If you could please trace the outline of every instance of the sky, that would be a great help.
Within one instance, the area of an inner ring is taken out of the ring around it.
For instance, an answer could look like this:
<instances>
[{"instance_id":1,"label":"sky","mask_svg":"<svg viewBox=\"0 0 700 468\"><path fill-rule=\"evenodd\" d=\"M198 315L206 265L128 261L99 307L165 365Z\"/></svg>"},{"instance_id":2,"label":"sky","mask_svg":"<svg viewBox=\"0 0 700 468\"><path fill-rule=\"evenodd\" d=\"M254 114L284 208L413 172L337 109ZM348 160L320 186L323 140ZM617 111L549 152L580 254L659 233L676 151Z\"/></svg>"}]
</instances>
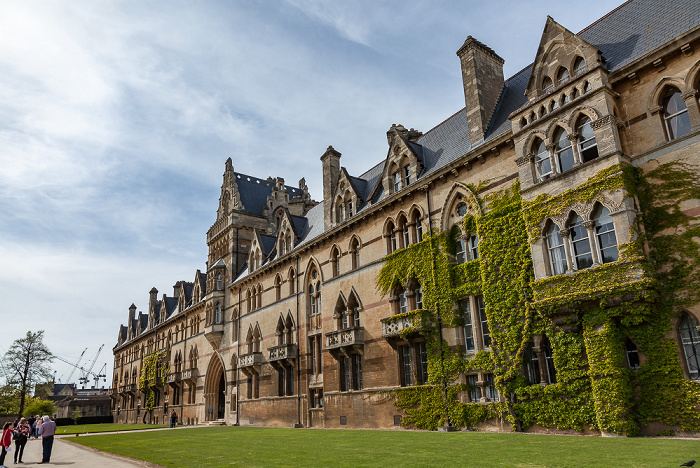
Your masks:
<instances>
[{"instance_id":1,"label":"sky","mask_svg":"<svg viewBox=\"0 0 700 468\"><path fill-rule=\"evenodd\" d=\"M457 51L469 34L490 47L503 58L506 79L532 63L548 14L575 34L619 5L621 1L598 0L574 11L567 2L549 0L511 1L435 0L397 3L377 0L179 1L6 1L0 2L0 324L0 355L28 331L45 330L45 343L57 356L74 363L86 347L84 365L105 345L92 370L105 366L109 386L119 326L127 321L129 305L147 311L149 289L172 295L176 280L193 281L196 269L206 270L206 232L215 220L225 160L231 156L235 171L261 178L280 177L294 187L303 176L315 200L322 198L320 157L330 144L343 155L340 163L357 176L386 158L386 132L393 123L426 132L465 106ZM53 364L57 379L66 384L72 366L57 360Z\"/></svg>"}]
</instances>

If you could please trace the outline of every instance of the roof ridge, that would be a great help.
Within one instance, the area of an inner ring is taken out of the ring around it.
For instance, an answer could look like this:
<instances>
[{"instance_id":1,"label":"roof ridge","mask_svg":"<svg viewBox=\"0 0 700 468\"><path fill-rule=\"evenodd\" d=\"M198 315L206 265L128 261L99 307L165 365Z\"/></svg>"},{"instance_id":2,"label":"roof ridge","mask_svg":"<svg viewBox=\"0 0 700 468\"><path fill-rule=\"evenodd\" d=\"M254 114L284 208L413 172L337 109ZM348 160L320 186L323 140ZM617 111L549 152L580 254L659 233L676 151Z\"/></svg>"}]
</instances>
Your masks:
<instances>
[{"instance_id":1,"label":"roof ridge","mask_svg":"<svg viewBox=\"0 0 700 468\"><path fill-rule=\"evenodd\" d=\"M636 0L628 0L623 3L609 12L603 16L599 18L589 25L587 26L576 34L577 36L583 33L604 19L608 17L628 4Z\"/></svg>"}]
</instances>

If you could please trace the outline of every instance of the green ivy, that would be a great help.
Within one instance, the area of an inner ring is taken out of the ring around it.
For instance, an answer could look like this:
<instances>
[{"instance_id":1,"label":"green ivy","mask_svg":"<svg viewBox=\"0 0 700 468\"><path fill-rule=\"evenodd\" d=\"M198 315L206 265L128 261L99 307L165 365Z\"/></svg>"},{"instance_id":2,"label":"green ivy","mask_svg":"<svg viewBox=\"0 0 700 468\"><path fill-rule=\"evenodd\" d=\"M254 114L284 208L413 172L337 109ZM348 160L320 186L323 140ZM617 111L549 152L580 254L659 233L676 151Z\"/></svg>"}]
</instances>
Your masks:
<instances>
[{"instance_id":1,"label":"green ivy","mask_svg":"<svg viewBox=\"0 0 700 468\"><path fill-rule=\"evenodd\" d=\"M393 403L405 412L404 424L431 430L450 422L460 427L471 428L492 417L510 422L515 430L538 425L583 431L586 427L609 433L635 435L653 421L686 431L700 431L700 384L683 378L676 341L668 338L673 318L684 307L700 302L700 226L680 208L685 200L700 199L699 169L682 162L666 164L646 174L624 163L602 170L587 181L556 196L542 194L529 203L521 200L518 184L480 200L474 187L467 187L474 214L464 216L462 231L479 234L479 259L455 266L454 255L459 228L431 233L422 242L388 255L378 278L378 288L384 294L417 280L423 287L424 309L408 313L417 318L413 327L402 332L403 338L420 331L429 350L427 384L393 390ZM619 259L613 263L534 281L530 245L537 239L544 219L565 213L574 202L593 203L618 191L637 200L644 229L631 228L632 242L620 245ZM492 341L491 350L467 355L439 340L439 326L454 327L464 324L456 303L467 296L483 294ZM551 343L558 382L545 386L531 385L523 375L524 354L534 334L546 334ZM494 372L503 403L460 403L459 395L471 389L459 380L460 374L475 371ZM646 359L636 371L627 368L624 344L628 337Z\"/></svg>"},{"instance_id":2,"label":"green ivy","mask_svg":"<svg viewBox=\"0 0 700 468\"><path fill-rule=\"evenodd\" d=\"M155 402L155 388L162 386L166 375L169 373L169 363L167 359L167 355L166 350L160 350L150 354L143 359L139 379L139 390L146 395L144 409L149 412L154 408Z\"/></svg>"}]
</instances>

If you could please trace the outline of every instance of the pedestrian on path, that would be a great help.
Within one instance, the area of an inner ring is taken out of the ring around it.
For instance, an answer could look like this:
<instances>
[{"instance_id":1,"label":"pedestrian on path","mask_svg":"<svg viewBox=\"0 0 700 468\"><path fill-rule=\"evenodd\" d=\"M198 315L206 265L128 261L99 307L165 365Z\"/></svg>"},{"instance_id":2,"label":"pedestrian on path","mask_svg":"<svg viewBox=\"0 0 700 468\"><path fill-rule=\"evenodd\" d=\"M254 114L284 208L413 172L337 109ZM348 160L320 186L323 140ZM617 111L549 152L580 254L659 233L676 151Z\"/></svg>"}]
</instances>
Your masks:
<instances>
[{"instance_id":1,"label":"pedestrian on path","mask_svg":"<svg viewBox=\"0 0 700 468\"><path fill-rule=\"evenodd\" d=\"M21 418L20 422L15 428L15 445L14 464L23 463L22 458L25 446L27 442L29 436L30 428L28 422L26 418Z\"/></svg>"},{"instance_id":2,"label":"pedestrian on path","mask_svg":"<svg viewBox=\"0 0 700 468\"><path fill-rule=\"evenodd\" d=\"M11 450L12 432L12 422L6 422L3 427L2 435L0 437L0 445L1 449L0 458L0 468L5 467L4 462L7 452Z\"/></svg>"},{"instance_id":3,"label":"pedestrian on path","mask_svg":"<svg viewBox=\"0 0 700 468\"><path fill-rule=\"evenodd\" d=\"M54 440L54 436L56 429L56 423L50 420L49 416L46 415L42 417L43 422L39 428L39 434L42 438L42 460L39 464L45 464L50 462L51 453Z\"/></svg>"},{"instance_id":4,"label":"pedestrian on path","mask_svg":"<svg viewBox=\"0 0 700 468\"><path fill-rule=\"evenodd\" d=\"M175 410L173 409L170 413L169 423L169 427L172 428L176 426L177 422L177 414Z\"/></svg>"}]
</instances>

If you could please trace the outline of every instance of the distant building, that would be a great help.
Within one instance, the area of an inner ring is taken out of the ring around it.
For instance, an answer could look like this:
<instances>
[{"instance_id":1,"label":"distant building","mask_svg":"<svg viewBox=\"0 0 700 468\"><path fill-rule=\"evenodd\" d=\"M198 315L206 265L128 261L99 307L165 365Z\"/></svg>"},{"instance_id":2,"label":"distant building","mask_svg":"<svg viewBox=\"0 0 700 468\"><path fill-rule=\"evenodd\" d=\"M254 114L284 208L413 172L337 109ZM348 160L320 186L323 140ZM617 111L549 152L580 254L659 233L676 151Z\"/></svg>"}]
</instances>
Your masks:
<instances>
[{"instance_id":1,"label":"distant building","mask_svg":"<svg viewBox=\"0 0 700 468\"><path fill-rule=\"evenodd\" d=\"M36 386L35 397L47 400L53 401L58 410L56 416L59 418L70 418L74 417L74 410L79 409L81 417L92 416L106 416L111 415L109 390L105 388L77 388L76 384L49 383Z\"/></svg>"},{"instance_id":2,"label":"distant building","mask_svg":"<svg viewBox=\"0 0 700 468\"><path fill-rule=\"evenodd\" d=\"M176 281L172 297L152 289L145 313L132 304L127 323L119 329L115 351L112 411L118 422L163 421L173 408L185 424L213 421L244 425L374 428L406 423L430 429L448 422L441 410L447 400L451 424L486 429L571 430L626 434L700 430L698 411L700 284L697 223L700 212L700 1L630 0L576 35L549 17L532 65L504 80L502 57L470 35L459 50L466 105L425 134L394 123L387 132L388 149L366 173L352 176L340 163L341 154L330 146L322 156L323 202L312 202L303 178L295 188L278 178L261 179L236 172L230 159L226 161L216 220L207 233L207 270L196 272L192 281ZM168 373L140 383L143 364L152 353L162 350Z\"/></svg>"}]
</instances>

